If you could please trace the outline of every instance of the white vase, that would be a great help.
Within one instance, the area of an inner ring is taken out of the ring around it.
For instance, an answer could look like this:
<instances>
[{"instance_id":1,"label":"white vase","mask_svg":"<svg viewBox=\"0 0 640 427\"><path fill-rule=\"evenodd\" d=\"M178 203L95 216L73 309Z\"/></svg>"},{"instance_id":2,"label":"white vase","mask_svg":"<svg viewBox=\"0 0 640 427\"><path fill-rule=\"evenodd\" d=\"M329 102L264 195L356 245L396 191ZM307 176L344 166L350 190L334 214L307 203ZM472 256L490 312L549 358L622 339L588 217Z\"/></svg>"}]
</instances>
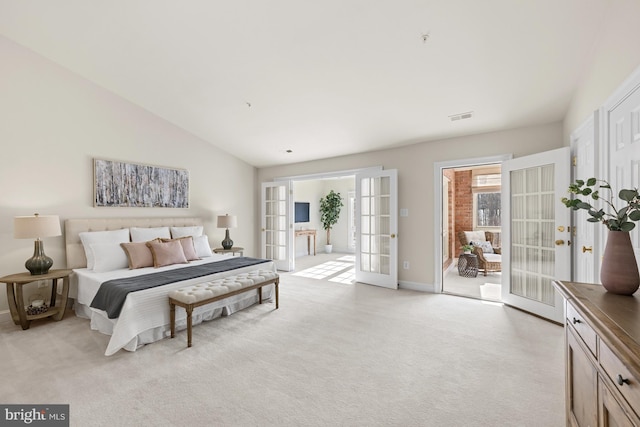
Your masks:
<instances>
[{"instance_id":1,"label":"white vase","mask_svg":"<svg viewBox=\"0 0 640 427\"><path fill-rule=\"evenodd\" d=\"M332 251L332 245L325 245L325 253L331 253Z\"/></svg>"}]
</instances>

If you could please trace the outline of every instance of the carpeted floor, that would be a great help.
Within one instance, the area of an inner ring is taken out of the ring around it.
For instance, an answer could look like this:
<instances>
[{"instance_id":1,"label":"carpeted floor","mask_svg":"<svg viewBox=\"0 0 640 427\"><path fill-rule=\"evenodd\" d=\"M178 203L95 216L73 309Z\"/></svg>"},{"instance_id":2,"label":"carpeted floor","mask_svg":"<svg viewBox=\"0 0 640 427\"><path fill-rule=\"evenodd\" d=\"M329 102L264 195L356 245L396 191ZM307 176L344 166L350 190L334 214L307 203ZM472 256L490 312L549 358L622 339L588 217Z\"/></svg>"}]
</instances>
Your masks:
<instances>
[{"instance_id":1,"label":"carpeted floor","mask_svg":"<svg viewBox=\"0 0 640 427\"><path fill-rule=\"evenodd\" d=\"M456 264L458 260L454 260L454 264L443 272L443 291L447 293L485 300L492 301L501 301L501 290L502 272L489 272L486 277L481 271L476 277L464 277L459 274Z\"/></svg>"},{"instance_id":2,"label":"carpeted floor","mask_svg":"<svg viewBox=\"0 0 640 427\"><path fill-rule=\"evenodd\" d=\"M69 403L72 426L513 426L564 426L563 328L507 307L464 298L402 290L389 290L361 284L348 284L282 274L280 309L274 312L272 302L194 327L194 346L187 350L185 332L130 353L122 351L108 358L103 355L108 338L89 329L88 322L69 313L62 322L36 321L27 332L9 322L0 323L2 380L0 403Z\"/></svg>"}]
</instances>

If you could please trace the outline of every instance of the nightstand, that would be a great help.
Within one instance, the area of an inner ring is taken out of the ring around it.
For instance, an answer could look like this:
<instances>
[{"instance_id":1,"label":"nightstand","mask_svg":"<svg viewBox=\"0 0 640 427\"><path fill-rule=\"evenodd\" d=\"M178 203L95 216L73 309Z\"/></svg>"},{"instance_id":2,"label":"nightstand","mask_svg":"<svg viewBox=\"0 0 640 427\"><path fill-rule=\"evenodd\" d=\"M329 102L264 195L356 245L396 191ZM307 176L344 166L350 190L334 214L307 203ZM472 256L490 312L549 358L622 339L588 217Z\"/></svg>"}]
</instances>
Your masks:
<instances>
[{"instance_id":1,"label":"nightstand","mask_svg":"<svg viewBox=\"0 0 640 427\"><path fill-rule=\"evenodd\" d=\"M212 249L214 253L219 254L231 253L235 256L236 253L239 253L241 257L243 254L244 248L242 247L233 247L229 249L219 248Z\"/></svg>"},{"instance_id":2,"label":"nightstand","mask_svg":"<svg viewBox=\"0 0 640 427\"><path fill-rule=\"evenodd\" d=\"M47 274L39 275L32 275L28 272L20 273L7 276L0 278L0 283L6 283L7 289L7 297L12 318L16 325L20 325L24 331L29 328L31 320L40 319L50 317L57 321L62 320L65 310L68 296L69 286L69 276L73 270L67 269L59 269L57 270L50 270ZM51 295L47 311L37 314L28 314L25 308L23 293L23 285L40 280L51 280L52 284ZM61 278L63 282L63 286L58 307L56 305L58 283Z\"/></svg>"}]
</instances>

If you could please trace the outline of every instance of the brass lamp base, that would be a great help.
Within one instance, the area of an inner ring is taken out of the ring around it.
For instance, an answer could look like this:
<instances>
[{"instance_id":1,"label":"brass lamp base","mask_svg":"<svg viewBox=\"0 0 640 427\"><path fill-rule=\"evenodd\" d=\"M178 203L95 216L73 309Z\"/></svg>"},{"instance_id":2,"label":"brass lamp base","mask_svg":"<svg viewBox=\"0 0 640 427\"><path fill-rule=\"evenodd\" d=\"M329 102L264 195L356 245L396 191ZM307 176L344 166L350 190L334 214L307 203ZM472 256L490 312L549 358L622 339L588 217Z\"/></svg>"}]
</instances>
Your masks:
<instances>
[{"instance_id":1,"label":"brass lamp base","mask_svg":"<svg viewBox=\"0 0 640 427\"><path fill-rule=\"evenodd\" d=\"M42 240L37 239L34 243L34 252L33 257L29 259L25 262L25 266L28 271L33 275L43 275L48 273L53 264L53 260L49 257L44 254L44 249Z\"/></svg>"}]
</instances>

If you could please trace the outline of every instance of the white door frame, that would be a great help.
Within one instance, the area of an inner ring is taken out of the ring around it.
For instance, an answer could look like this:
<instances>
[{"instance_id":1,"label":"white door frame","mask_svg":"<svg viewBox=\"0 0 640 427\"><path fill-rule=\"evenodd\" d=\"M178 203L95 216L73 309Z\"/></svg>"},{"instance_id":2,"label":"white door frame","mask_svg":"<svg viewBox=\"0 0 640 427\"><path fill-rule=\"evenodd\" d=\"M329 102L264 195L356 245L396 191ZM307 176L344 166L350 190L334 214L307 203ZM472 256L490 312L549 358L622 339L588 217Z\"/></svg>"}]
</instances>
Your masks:
<instances>
[{"instance_id":1,"label":"white door frame","mask_svg":"<svg viewBox=\"0 0 640 427\"><path fill-rule=\"evenodd\" d=\"M601 235L600 231L606 227L597 227L586 222L588 212L580 210L571 212L572 240L572 269L571 280L584 283L599 283ZM576 178L585 180L592 177L601 178L599 159L601 159L600 152L600 110L597 110L570 134L570 143L572 160L571 175L571 182L575 182ZM585 149L586 145L582 142L588 137L592 138L591 149ZM592 162L582 157L592 156ZM589 247L590 243L591 252L587 252Z\"/></svg>"},{"instance_id":2,"label":"white door frame","mask_svg":"<svg viewBox=\"0 0 640 427\"><path fill-rule=\"evenodd\" d=\"M442 212L443 208L442 203L442 175L444 169L484 165L500 163L513 158L512 154L503 155L438 162L434 163L434 239L435 268L434 289L435 293L443 293L443 275L442 266L443 262L442 245Z\"/></svg>"}]
</instances>

